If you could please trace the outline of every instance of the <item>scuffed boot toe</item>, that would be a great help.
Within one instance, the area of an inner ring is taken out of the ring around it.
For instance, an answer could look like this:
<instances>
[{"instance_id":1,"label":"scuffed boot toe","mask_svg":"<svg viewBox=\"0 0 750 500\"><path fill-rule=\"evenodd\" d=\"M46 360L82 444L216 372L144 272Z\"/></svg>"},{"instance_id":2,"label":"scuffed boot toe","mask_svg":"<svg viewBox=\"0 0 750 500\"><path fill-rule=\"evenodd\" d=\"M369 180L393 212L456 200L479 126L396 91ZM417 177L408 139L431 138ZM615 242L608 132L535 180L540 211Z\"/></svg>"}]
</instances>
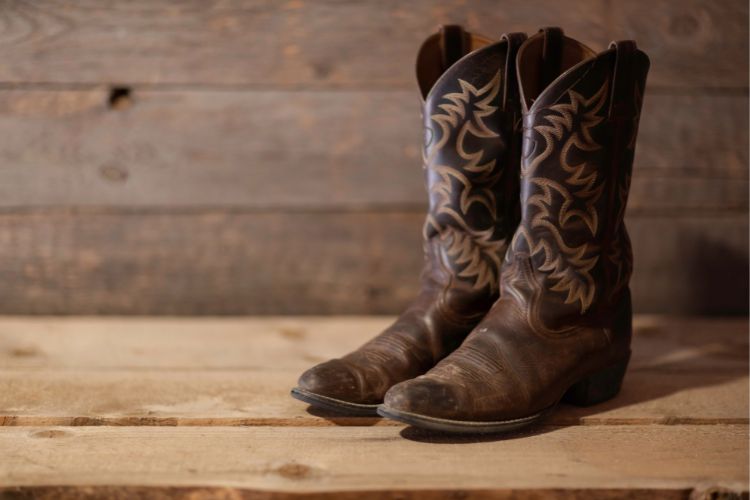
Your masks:
<instances>
[{"instance_id":1,"label":"scuffed boot toe","mask_svg":"<svg viewBox=\"0 0 750 500\"><path fill-rule=\"evenodd\" d=\"M369 416L376 416L377 403L363 400L363 391L359 384L360 379L350 366L340 359L335 359L317 365L303 373L298 380L298 386L291 391L292 396L313 406L347 414Z\"/></svg>"},{"instance_id":2,"label":"scuffed boot toe","mask_svg":"<svg viewBox=\"0 0 750 500\"><path fill-rule=\"evenodd\" d=\"M300 377L298 381L298 387L307 391L324 396L338 399L351 400L356 400L360 393L356 377L345 363L338 359L334 359L320 364L313 367L304 372Z\"/></svg>"},{"instance_id":3,"label":"scuffed boot toe","mask_svg":"<svg viewBox=\"0 0 750 500\"><path fill-rule=\"evenodd\" d=\"M486 418L476 419L472 401L468 393L461 384L432 378L427 375L395 385L387 392L383 403L378 409L378 415L416 427L433 431L468 434L489 434L513 432L539 421L547 412L541 412L518 418Z\"/></svg>"},{"instance_id":4,"label":"scuffed boot toe","mask_svg":"<svg viewBox=\"0 0 750 500\"><path fill-rule=\"evenodd\" d=\"M422 376L396 385L387 392L381 408L386 412L417 415L430 418L441 419L452 419L456 417L462 406L460 401L458 388L448 383Z\"/></svg>"}]
</instances>

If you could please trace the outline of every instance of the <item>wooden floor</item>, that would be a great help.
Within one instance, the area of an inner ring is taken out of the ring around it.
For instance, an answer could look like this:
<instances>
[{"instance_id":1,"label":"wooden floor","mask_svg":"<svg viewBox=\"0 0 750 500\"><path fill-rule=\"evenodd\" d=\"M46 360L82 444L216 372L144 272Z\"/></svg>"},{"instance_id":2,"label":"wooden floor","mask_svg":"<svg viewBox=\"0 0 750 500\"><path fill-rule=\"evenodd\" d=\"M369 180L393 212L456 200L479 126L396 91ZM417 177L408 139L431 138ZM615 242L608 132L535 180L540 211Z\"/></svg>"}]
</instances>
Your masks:
<instances>
[{"instance_id":1,"label":"wooden floor","mask_svg":"<svg viewBox=\"0 0 750 500\"><path fill-rule=\"evenodd\" d=\"M313 411L287 395L298 374L308 366L355 347L390 322L387 318L354 317L344 318L187 319L0 318L0 486L0 498L167 497L276 498L344 495L350 498L636 498L708 498L720 491L748 495L748 338L746 320L681 319L646 316L636 318L634 357L620 397L587 410L564 406L543 425L519 436L480 438L433 435L375 418L343 418Z\"/></svg>"}]
</instances>

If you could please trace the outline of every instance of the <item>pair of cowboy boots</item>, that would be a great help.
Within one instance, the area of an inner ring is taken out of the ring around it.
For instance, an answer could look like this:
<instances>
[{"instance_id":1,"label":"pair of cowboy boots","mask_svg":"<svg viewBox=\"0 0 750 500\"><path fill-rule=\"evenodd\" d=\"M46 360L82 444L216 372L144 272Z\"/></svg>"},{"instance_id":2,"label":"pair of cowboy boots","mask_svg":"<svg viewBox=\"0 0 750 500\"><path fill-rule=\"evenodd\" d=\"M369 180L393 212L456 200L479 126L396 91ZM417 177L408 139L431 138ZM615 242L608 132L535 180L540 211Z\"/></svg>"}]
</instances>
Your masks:
<instances>
[{"instance_id":1,"label":"pair of cowboy boots","mask_svg":"<svg viewBox=\"0 0 750 500\"><path fill-rule=\"evenodd\" d=\"M422 97L425 132L424 162L429 193L429 210L424 228L425 263L420 294L395 323L355 352L313 367L302 375L291 395L313 405L351 414L379 415L424 428L453 432L485 433L511 431L540 420L561 401L589 406L617 395L629 361L632 312L629 285L632 263L631 245L623 220L628 195L639 116L649 59L632 41L615 42L599 54L555 28L546 28L528 39L524 33L505 34L496 42L449 25L427 39L418 53L417 74Z\"/></svg>"}]
</instances>

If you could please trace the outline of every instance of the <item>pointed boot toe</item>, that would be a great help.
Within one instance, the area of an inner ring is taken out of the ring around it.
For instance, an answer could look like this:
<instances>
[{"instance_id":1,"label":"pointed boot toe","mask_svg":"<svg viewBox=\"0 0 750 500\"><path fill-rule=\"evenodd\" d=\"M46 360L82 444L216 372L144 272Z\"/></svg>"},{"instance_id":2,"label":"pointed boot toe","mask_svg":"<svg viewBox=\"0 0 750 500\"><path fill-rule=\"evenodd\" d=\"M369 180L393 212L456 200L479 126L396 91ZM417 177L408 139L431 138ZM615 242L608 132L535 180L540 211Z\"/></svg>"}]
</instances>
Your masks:
<instances>
[{"instance_id":1,"label":"pointed boot toe","mask_svg":"<svg viewBox=\"0 0 750 500\"><path fill-rule=\"evenodd\" d=\"M499 391L500 397L482 400L482 394L477 394L473 385L476 379L464 375L470 371L465 368L458 369L466 360L450 355L427 375L395 385L385 394L384 403L377 408L380 415L419 428L441 432L469 434L489 434L513 432L538 421L547 415L547 411L527 414L520 409L524 403L516 390L511 378L505 378L506 383L497 385L491 389L489 384L485 385L486 392ZM482 406L487 406L489 401L493 413L482 411ZM488 381L496 378L497 374L489 374L485 377ZM446 378L446 373L451 374L450 378Z\"/></svg>"},{"instance_id":2,"label":"pointed boot toe","mask_svg":"<svg viewBox=\"0 0 750 500\"><path fill-rule=\"evenodd\" d=\"M364 392L360 386L362 378L354 372L354 368L340 359L333 359L310 368L300 376L297 387L291 390L292 396L314 406L337 412L355 415L376 416L377 404L363 399Z\"/></svg>"},{"instance_id":3,"label":"pointed boot toe","mask_svg":"<svg viewBox=\"0 0 750 500\"><path fill-rule=\"evenodd\" d=\"M416 418L432 420L440 420L451 419L461 407L460 394L459 388L447 382L440 381L426 377L420 377L396 385L387 392L383 403L378 411L381 415L408 423L413 423L406 420Z\"/></svg>"}]
</instances>

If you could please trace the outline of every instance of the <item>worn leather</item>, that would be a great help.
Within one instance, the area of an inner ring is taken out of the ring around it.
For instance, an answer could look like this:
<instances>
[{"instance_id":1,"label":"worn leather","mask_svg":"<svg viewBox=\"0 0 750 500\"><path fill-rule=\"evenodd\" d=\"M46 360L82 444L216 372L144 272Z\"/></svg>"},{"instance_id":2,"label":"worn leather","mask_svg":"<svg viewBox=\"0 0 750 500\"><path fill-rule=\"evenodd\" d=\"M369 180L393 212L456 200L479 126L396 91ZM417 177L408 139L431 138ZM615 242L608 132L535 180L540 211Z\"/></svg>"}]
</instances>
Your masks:
<instances>
[{"instance_id":1,"label":"worn leather","mask_svg":"<svg viewBox=\"0 0 750 500\"><path fill-rule=\"evenodd\" d=\"M423 108L425 143L423 154L426 183L429 194L429 209L423 231L425 261L419 294L407 309L389 328L354 352L311 368L299 378L299 387L313 393L357 404L378 404L392 385L424 373L458 346L498 298L502 260L520 218L517 183L521 141L520 124L520 102L515 74L515 54L526 35L510 34L495 44L452 25L432 36L423 45L417 65L418 80L424 97Z\"/></svg>"},{"instance_id":2,"label":"worn leather","mask_svg":"<svg viewBox=\"0 0 750 500\"><path fill-rule=\"evenodd\" d=\"M385 395L386 408L435 418L476 422L501 422L535 415L555 405L573 384L618 363L628 363L632 315L629 286L632 263L631 246L623 219L627 200L643 92L650 61L631 41L617 42L599 55L552 27L528 39L520 49L517 60L523 110L523 153L520 178L522 217L503 265L500 299L460 347L425 375L396 385Z\"/></svg>"}]
</instances>

